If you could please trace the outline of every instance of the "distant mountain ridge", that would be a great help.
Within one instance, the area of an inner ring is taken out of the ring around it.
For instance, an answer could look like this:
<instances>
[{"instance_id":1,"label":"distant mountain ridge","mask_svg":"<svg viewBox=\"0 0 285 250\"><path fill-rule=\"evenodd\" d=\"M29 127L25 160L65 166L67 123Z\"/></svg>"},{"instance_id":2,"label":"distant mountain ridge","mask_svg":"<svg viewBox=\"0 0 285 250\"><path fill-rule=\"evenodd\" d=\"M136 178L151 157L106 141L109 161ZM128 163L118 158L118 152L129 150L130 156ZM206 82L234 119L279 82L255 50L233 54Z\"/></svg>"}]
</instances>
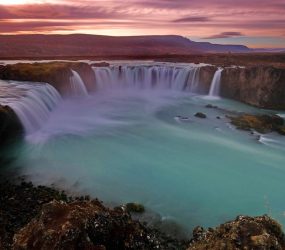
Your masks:
<instances>
[{"instance_id":1,"label":"distant mountain ridge","mask_svg":"<svg viewBox=\"0 0 285 250\"><path fill-rule=\"evenodd\" d=\"M88 56L121 56L144 55L150 56L153 55L158 55L181 54L181 55L197 53L216 53L223 52L244 53L251 52L251 49L242 45L227 45L213 44L206 42L194 42L185 37L173 35L157 36L133 36L119 37L81 34L61 35L0 35L0 58L19 57L49 57Z\"/></svg>"}]
</instances>

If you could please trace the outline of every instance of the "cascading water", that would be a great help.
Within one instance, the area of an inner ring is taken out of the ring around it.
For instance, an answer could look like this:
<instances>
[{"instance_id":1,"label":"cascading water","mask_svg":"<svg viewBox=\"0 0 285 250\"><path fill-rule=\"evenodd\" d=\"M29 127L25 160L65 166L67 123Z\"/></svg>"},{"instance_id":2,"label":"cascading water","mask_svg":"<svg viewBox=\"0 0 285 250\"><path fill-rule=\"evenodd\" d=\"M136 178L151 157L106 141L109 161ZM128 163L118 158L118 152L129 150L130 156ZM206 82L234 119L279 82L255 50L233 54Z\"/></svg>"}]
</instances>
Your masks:
<instances>
[{"instance_id":1,"label":"cascading water","mask_svg":"<svg viewBox=\"0 0 285 250\"><path fill-rule=\"evenodd\" d=\"M58 103L61 99L61 97L55 88L50 85L46 83L37 83L19 82L11 81L7 82L3 81L0 81L0 87L1 91L0 98L0 103L3 105L7 105L11 107L15 112L21 121L24 127L26 134L32 133L38 129L47 121L50 114L52 110L56 107Z\"/></svg>"},{"instance_id":2,"label":"cascading water","mask_svg":"<svg viewBox=\"0 0 285 250\"><path fill-rule=\"evenodd\" d=\"M84 83L80 76L76 71L72 70L71 69L72 75L70 78L70 81L72 93L76 96L87 96L88 94L88 92Z\"/></svg>"},{"instance_id":3,"label":"cascading water","mask_svg":"<svg viewBox=\"0 0 285 250\"><path fill-rule=\"evenodd\" d=\"M229 127L226 118L227 110L249 113L265 111L220 98L206 98L196 95L190 95L191 92L201 92L199 88L203 85L199 75L201 65L159 64L155 63L148 65L144 63L136 66L127 64L93 68L98 91L85 98L66 98L59 103L60 97L56 90L46 84L3 83L0 87L0 103L10 105L17 113L29 135L21 149L17 148L19 154L16 164L11 164L10 168L20 168L21 173L36 184L47 185L54 184L63 188L101 198L105 201L120 204L136 201L144 204L146 208L161 214L166 222L169 218L191 230L195 226L199 225L212 227L234 217L238 214L260 215L268 212L269 204L271 215L285 225L284 209L285 205L281 190L285 189L284 179L285 175L284 159L285 138L270 134L261 137L258 142L255 136ZM72 83L75 96L86 96L87 92L83 82L77 72L73 71ZM209 94L215 96L219 94L219 82L222 70L220 68L215 74ZM193 115L198 112L207 114L207 119L199 119ZM204 106L213 102L220 109L210 109Z\"/></svg>"},{"instance_id":4,"label":"cascading water","mask_svg":"<svg viewBox=\"0 0 285 250\"><path fill-rule=\"evenodd\" d=\"M95 74L96 82L98 89L108 89L118 87L134 88L143 89L167 89L179 91L189 91L194 93L198 90L199 86L199 76L200 66L194 66L183 67L167 66L155 65L153 66L122 66L100 67L94 67L93 70Z\"/></svg>"},{"instance_id":5,"label":"cascading water","mask_svg":"<svg viewBox=\"0 0 285 250\"><path fill-rule=\"evenodd\" d=\"M209 92L209 96L219 96L220 90L220 86L221 76L223 69L221 68L219 68L215 73L212 81L211 84Z\"/></svg>"}]
</instances>

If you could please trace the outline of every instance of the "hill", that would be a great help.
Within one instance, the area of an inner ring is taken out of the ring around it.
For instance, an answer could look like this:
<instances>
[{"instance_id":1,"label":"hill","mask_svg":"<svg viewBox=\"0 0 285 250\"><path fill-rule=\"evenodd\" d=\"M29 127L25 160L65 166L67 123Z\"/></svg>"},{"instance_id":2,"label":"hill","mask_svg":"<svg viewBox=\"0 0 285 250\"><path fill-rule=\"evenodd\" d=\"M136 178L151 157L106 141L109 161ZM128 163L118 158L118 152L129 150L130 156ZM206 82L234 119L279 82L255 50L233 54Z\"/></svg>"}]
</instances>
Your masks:
<instances>
[{"instance_id":1,"label":"hill","mask_svg":"<svg viewBox=\"0 0 285 250\"><path fill-rule=\"evenodd\" d=\"M102 56L126 56L141 55L145 56L158 55L169 55L173 54L180 55L200 53L219 53L223 52L244 53L252 51L244 45L223 45L200 42L195 42L181 36L170 35L166 36L133 36L119 37L92 35L80 34L73 34L71 35L0 35L0 58L4 58L51 57L74 57L79 56L83 57Z\"/></svg>"}]
</instances>

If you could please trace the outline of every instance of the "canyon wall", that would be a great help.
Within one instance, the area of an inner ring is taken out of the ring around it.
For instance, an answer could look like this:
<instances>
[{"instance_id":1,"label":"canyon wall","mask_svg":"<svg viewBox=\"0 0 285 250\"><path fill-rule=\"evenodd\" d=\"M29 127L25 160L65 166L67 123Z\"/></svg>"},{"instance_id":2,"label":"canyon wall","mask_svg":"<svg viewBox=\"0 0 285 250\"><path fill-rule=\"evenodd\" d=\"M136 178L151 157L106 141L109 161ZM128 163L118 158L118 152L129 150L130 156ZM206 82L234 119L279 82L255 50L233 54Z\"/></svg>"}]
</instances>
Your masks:
<instances>
[{"instance_id":1,"label":"canyon wall","mask_svg":"<svg viewBox=\"0 0 285 250\"><path fill-rule=\"evenodd\" d=\"M260 108L271 109L280 109L285 110L285 69L281 69L269 66L257 66L255 67L245 67L225 68L222 73L221 82L221 88L220 93L222 97L224 97L246 103Z\"/></svg>"},{"instance_id":2,"label":"canyon wall","mask_svg":"<svg viewBox=\"0 0 285 250\"><path fill-rule=\"evenodd\" d=\"M224 68L221 78L221 83L220 96L235 100L261 108L270 109L280 109L285 110L285 69L268 66L258 66L254 67L228 67ZM70 79L72 75L71 69L77 71L84 83L88 92L96 90L96 81L94 73L91 66L86 63L80 62L51 62L49 63L35 63L33 64L21 63L13 65L0 66L0 79L7 80L29 81L38 82L47 82L56 88L63 96L69 94L71 90ZM208 94L214 74L217 69L217 66L202 66L199 70L199 86L196 92L199 94Z\"/></svg>"},{"instance_id":3,"label":"canyon wall","mask_svg":"<svg viewBox=\"0 0 285 250\"><path fill-rule=\"evenodd\" d=\"M48 83L57 89L61 95L68 95L71 91L70 86L70 78L72 75L71 69L76 71L80 76L84 82L87 90L90 91L95 91L95 77L91 67L88 64L79 62L74 63L72 62L51 62L49 63L35 63L31 64L27 63L20 63L12 65L5 65L7 66L0 65L0 79L5 80L25 81L40 82L44 82Z\"/></svg>"}]
</instances>

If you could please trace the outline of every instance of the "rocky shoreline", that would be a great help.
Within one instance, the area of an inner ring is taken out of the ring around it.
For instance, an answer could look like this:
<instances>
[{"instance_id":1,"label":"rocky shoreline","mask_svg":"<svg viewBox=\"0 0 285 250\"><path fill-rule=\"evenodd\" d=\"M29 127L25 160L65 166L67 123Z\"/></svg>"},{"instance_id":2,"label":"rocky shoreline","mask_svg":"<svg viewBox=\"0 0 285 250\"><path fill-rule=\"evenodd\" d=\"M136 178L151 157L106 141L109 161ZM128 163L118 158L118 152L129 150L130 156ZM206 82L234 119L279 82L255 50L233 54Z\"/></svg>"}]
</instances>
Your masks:
<instances>
[{"instance_id":1,"label":"rocky shoreline","mask_svg":"<svg viewBox=\"0 0 285 250\"><path fill-rule=\"evenodd\" d=\"M20 179L15 183L4 181L1 176L0 189L0 249L44 249L48 250L55 249L94 249L98 250L113 249L183 249L191 250L204 249L285 249L285 237L281 227L278 223L266 215L257 217L239 216L234 220L221 225L214 229L204 229L198 226L193 231L193 236L189 236L189 240L175 239L172 235L167 235L156 229L133 219L130 212L144 212L142 205L134 204L112 208L108 208L98 199L91 200L89 196L75 197L68 197L65 192L43 186L34 187L32 183Z\"/></svg>"},{"instance_id":2,"label":"rocky shoreline","mask_svg":"<svg viewBox=\"0 0 285 250\"><path fill-rule=\"evenodd\" d=\"M131 218L130 212L142 212L141 205L134 204L130 204L112 209L105 207L102 202L97 199L91 200L89 196L75 197L68 197L64 191L59 191L53 188L42 186L35 187L31 182L25 182L22 178L15 183L5 180L0 182L0 249L112 249L186 249L189 243L188 241L179 240L165 234L154 228L149 227Z\"/></svg>"}]
</instances>

